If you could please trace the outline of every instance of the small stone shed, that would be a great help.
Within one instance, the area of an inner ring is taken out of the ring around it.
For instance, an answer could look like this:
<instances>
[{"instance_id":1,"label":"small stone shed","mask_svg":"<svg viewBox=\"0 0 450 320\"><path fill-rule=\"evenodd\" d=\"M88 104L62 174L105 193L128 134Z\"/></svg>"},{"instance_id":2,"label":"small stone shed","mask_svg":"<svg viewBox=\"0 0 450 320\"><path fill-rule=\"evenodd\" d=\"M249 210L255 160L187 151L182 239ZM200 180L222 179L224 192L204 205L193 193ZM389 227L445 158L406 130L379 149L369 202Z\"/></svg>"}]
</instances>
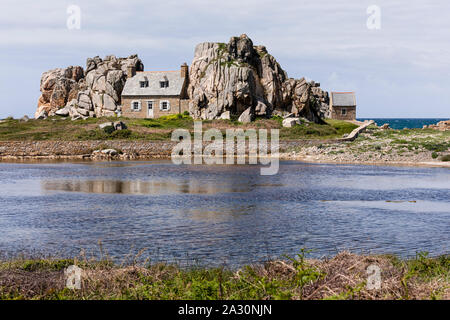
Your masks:
<instances>
[{"instance_id":1,"label":"small stone shed","mask_svg":"<svg viewBox=\"0 0 450 320\"><path fill-rule=\"evenodd\" d=\"M356 99L355 92L331 92L330 97L330 107L331 119L346 120L356 120Z\"/></svg>"}]
</instances>

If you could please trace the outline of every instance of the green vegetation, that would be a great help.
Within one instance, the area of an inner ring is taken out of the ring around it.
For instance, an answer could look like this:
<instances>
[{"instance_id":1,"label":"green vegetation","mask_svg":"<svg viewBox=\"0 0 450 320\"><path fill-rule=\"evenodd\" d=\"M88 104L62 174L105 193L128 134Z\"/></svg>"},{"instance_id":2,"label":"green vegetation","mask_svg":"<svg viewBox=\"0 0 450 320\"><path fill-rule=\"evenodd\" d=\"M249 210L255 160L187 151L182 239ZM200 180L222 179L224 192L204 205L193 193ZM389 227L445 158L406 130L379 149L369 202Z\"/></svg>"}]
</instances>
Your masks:
<instances>
[{"instance_id":1,"label":"green vegetation","mask_svg":"<svg viewBox=\"0 0 450 320\"><path fill-rule=\"evenodd\" d=\"M233 66L239 66L239 65L236 60L232 60L228 61L222 61L221 60L220 65L224 67L231 68Z\"/></svg>"},{"instance_id":2,"label":"green vegetation","mask_svg":"<svg viewBox=\"0 0 450 320\"><path fill-rule=\"evenodd\" d=\"M164 116L156 119L105 118L90 118L86 120L79 120L73 121L54 116L44 120L35 120L23 121L12 119L7 119L0 123L0 141L30 141L53 140L72 141L95 140L169 140L173 130L178 128L189 129L192 133L194 121L187 113ZM202 121L204 130L211 128L217 128L225 132L226 129L238 128L247 129L251 128L258 129L280 129L280 139L285 140L320 139L330 139L342 137L344 133L349 133L357 126L344 121L332 120L327 120L326 124L321 125L313 123L303 123L290 128L282 128L282 117L273 117L272 119L260 118L249 124L240 124L234 116L231 120L214 120ZM120 121L126 122L128 129L115 131L113 127L98 128L99 124L109 121Z\"/></svg>"},{"instance_id":3,"label":"green vegetation","mask_svg":"<svg viewBox=\"0 0 450 320\"><path fill-rule=\"evenodd\" d=\"M431 129L414 129L392 130L384 130L370 129L370 126L368 132L361 135L353 142L349 145L352 147L357 147L359 153L377 151L383 154L389 154L393 151L400 155L405 154L418 154L422 152L431 152L431 157L436 160L442 152L446 152L450 147L450 132L443 132Z\"/></svg>"},{"instance_id":4,"label":"green vegetation","mask_svg":"<svg viewBox=\"0 0 450 320\"><path fill-rule=\"evenodd\" d=\"M450 298L450 255L433 258L426 253L418 253L414 259L402 260L394 256L359 256L345 251L330 259L314 260L305 258L310 251L302 250L295 258L289 257L282 260L269 261L263 264L247 266L234 270L221 267L209 268L198 266L183 268L175 264L151 264L147 262L119 266L107 259L99 260L88 259L84 256L74 259L17 259L0 262L0 299L150 299L154 300L191 299L199 300L268 299L444 299ZM73 263L84 270L81 291L65 288L64 269ZM382 285L380 289L372 290L366 288L367 280L367 269L368 265L377 265L381 270Z\"/></svg>"},{"instance_id":5,"label":"green vegetation","mask_svg":"<svg viewBox=\"0 0 450 320\"><path fill-rule=\"evenodd\" d=\"M344 134L348 134L352 132L358 126L351 123L344 121L327 119L326 124L322 125L317 124L313 123L303 123L299 125L296 125L291 128L280 128L280 139L284 140L311 139L330 139L341 138ZM283 118L278 117L273 119L275 119L281 123Z\"/></svg>"},{"instance_id":6,"label":"green vegetation","mask_svg":"<svg viewBox=\"0 0 450 320\"><path fill-rule=\"evenodd\" d=\"M268 53L261 50L257 50L258 54L259 55L261 59L265 57L267 54L268 56Z\"/></svg>"},{"instance_id":7,"label":"green vegetation","mask_svg":"<svg viewBox=\"0 0 450 320\"><path fill-rule=\"evenodd\" d=\"M176 114L172 115L164 116L156 119L130 119L125 121L132 126L141 126L149 128L162 128L166 129L189 128L193 128L193 119L189 115L183 114Z\"/></svg>"}]
</instances>

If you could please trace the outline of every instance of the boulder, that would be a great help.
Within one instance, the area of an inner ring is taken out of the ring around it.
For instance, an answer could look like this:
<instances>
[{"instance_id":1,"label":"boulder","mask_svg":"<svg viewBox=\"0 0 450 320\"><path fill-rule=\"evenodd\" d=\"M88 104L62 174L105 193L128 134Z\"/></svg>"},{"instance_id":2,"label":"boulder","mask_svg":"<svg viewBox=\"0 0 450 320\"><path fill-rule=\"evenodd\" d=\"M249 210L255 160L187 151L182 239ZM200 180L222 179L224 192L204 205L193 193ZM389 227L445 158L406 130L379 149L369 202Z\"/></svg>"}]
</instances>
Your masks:
<instances>
[{"instance_id":1,"label":"boulder","mask_svg":"<svg viewBox=\"0 0 450 320\"><path fill-rule=\"evenodd\" d=\"M116 155L118 154L117 150L113 149L105 149L101 150L101 152L102 154L111 155L111 156Z\"/></svg>"},{"instance_id":2,"label":"boulder","mask_svg":"<svg viewBox=\"0 0 450 320\"><path fill-rule=\"evenodd\" d=\"M238 121L244 123L248 123L252 121L253 119L252 109L253 108L249 107L242 113L238 119Z\"/></svg>"},{"instance_id":3,"label":"boulder","mask_svg":"<svg viewBox=\"0 0 450 320\"><path fill-rule=\"evenodd\" d=\"M288 127L288 128L292 127L297 124L300 124L300 122L299 118L287 118L283 120L282 125L284 127Z\"/></svg>"},{"instance_id":4,"label":"boulder","mask_svg":"<svg viewBox=\"0 0 450 320\"><path fill-rule=\"evenodd\" d=\"M35 118L36 119L45 119L49 116L48 115L46 110L42 110Z\"/></svg>"},{"instance_id":5,"label":"boulder","mask_svg":"<svg viewBox=\"0 0 450 320\"><path fill-rule=\"evenodd\" d=\"M113 126L114 128L114 123L112 122L104 122L106 123L99 124L99 128L102 129L107 128L105 127Z\"/></svg>"},{"instance_id":6,"label":"boulder","mask_svg":"<svg viewBox=\"0 0 450 320\"><path fill-rule=\"evenodd\" d=\"M117 121L119 122L114 122L113 125L116 131L117 130L123 130L127 129L127 127L125 123L121 121Z\"/></svg>"},{"instance_id":7,"label":"boulder","mask_svg":"<svg viewBox=\"0 0 450 320\"><path fill-rule=\"evenodd\" d=\"M380 128L383 130L387 130L391 128L390 127L388 123L383 124Z\"/></svg>"},{"instance_id":8,"label":"boulder","mask_svg":"<svg viewBox=\"0 0 450 320\"><path fill-rule=\"evenodd\" d=\"M28 116L26 115L23 116L23 117L19 119L19 121L24 122L28 122L30 120Z\"/></svg>"},{"instance_id":9,"label":"boulder","mask_svg":"<svg viewBox=\"0 0 450 320\"><path fill-rule=\"evenodd\" d=\"M219 119L226 120L230 120L231 118L231 116L230 111L226 111L224 112L220 115Z\"/></svg>"},{"instance_id":10,"label":"boulder","mask_svg":"<svg viewBox=\"0 0 450 320\"><path fill-rule=\"evenodd\" d=\"M67 107L63 107L65 108L60 109L55 112L56 115L60 116L65 117L69 116L69 108Z\"/></svg>"}]
</instances>

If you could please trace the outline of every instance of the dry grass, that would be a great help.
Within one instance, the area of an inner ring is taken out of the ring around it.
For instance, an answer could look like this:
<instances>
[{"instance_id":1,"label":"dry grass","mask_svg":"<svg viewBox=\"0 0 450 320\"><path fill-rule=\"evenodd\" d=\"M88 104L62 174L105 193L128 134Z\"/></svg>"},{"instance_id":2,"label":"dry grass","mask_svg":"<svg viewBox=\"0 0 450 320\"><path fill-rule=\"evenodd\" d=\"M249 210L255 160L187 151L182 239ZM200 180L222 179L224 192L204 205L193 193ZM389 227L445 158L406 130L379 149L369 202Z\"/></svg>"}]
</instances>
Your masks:
<instances>
[{"instance_id":1,"label":"dry grass","mask_svg":"<svg viewBox=\"0 0 450 320\"><path fill-rule=\"evenodd\" d=\"M257 265L244 267L238 270L226 270L222 268L200 268L182 269L175 265L159 264L146 265L116 266L109 262L66 260L29 260L4 262L0 266L0 298L5 299L194 299L303 299L307 300L334 299L360 299L364 300L401 299L450 299L449 256L429 258L425 255L420 255L415 259L404 261L391 256L366 256L343 252L330 259L306 259L303 253L295 259L273 261ZM72 290L65 288L64 277L64 268L73 263L79 265L83 270L82 290ZM381 270L382 286L377 290L369 290L366 286L368 265L377 265Z\"/></svg>"}]
</instances>

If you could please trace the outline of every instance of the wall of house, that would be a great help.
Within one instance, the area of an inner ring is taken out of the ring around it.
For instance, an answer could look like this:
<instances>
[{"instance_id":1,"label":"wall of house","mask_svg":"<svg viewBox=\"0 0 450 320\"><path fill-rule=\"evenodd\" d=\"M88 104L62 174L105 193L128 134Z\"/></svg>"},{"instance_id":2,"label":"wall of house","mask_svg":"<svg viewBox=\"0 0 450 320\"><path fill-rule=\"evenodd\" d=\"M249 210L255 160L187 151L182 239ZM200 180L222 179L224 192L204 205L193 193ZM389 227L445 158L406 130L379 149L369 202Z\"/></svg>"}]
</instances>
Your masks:
<instances>
[{"instance_id":1,"label":"wall of house","mask_svg":"<svg viewBox=\"0 0 450 320\"><path fill-rule=\"evenodd\" d=\"M343 107L339 106L333 106L331 109L331 119L344 120L355 120L356 118L356 107L354 106ZM342 115L342 109L346 109L346 115Z\"/></svg>"},{"instance_id":2,"label":"wall of house","mask_svg":"<svg viewBox=\"0 0 450 320\"><path fill-rule=\"evenodd\" d=\"M139 96L135 97L129 96L122 96L122 116L130 118L148 118L148 114L147 101L153 101L153 118L158 118L162 116L174 114L182 113L189 110L189 100L185 99L180 99L177 95L176 97L170 96ZM160 101L169 101L170 105L170 110L164 111L160 109ZM137 111L132 109L132 103L135 101L141 101L141 109Z\"/></svg>"}]
</instances>

